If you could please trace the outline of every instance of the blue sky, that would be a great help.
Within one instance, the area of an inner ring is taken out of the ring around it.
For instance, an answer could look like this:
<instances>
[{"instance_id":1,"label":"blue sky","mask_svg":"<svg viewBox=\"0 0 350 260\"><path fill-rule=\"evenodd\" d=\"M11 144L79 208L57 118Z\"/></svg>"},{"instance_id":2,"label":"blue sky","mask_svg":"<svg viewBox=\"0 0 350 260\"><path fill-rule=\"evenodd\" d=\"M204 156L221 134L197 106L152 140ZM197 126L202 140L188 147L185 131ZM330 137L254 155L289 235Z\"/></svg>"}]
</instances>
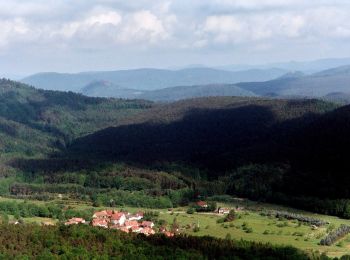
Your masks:
<instances>
[{"instance_id":1,"label":"blue sky","mask_svg":"<svg viewBox=\"0 0 350 260\"><path fill-rule=\"evenodd\" d=\"M42 71L72 72L90 70L109 70L142 67L168 67L192 64L221 65L243 63L264 63L294 60L308 60L331 57L350 57L350 1L346 0L186 0L102 0L98 1L86 0L63 1L55 0L0 0L0 74L27 74Z\"/></svg>"}]
</instances>

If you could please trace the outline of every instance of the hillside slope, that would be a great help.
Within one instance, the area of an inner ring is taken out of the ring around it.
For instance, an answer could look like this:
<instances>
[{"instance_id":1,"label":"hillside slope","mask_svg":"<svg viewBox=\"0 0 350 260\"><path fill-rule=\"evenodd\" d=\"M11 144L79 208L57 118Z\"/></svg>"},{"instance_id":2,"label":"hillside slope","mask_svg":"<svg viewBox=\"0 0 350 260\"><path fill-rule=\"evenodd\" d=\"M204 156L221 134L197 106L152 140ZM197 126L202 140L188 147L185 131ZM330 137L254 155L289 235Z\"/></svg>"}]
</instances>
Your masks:
<instances>
[{"instance_id":1,"label":"hillside slope","mask_svg":"<svg viewBox=\"0 0 350 260\"><path fill-rule=\"evenodd\" d=\"M126 121L120 126L103 130L76 140L68 149L70 156L83 156L124 161L147 165L174 163L195 166L207 171L209 178L215 178L242 166L252 164L283 165L283 182L276 191L285 193L336 199L350 197L348 186L350 185L348 157L348 148L350 144L350 105L333 110L335 106L329 103L315 100L298 100L294 101L251 98L229 98L208 98L182 101L154 108L147 112L141 113L130 121ZM263 184L267 180L261 180Z\"/></svg>"},{"instance_id":2,"label":"hillside slope","mask_svg":"<svg viewBox=\"0 0 350 260\"><path fill-rule=\"evenodd\" d=\"M141 113L129 120L124 121L122 125L114 128L109 128L76 140L70 147L70 151L80 155L100 156L105 158L122 159L145 163L147 164L157 162L182 162L214 170L218 172L236 167L245 162L267 160L273 161L275 157L270 157L274 147L283 137L315 119L322 113L336 107L333 105L325 102L313 100L302 100L296 101L248 98L222 97L224 98L205 98L182 101L156 107L144 113Z\"/></svg>"},{"instance_id":3,"label":"hillside slope","mask_svg":"<svg viewBox=\"0 0 350 260\"><path fill-rule=\"evenodd\" d=\"M23 84L3 79L0 82L0 136L2 137L0 143L0 150L3 152L25 152L32 155L34 152L47 153L52 149L61 147L75 138L118 123L122 119L141 110L152 106L151 102L141 101L133 101L93 98L86 97L81 95L72 93L38 90Z\"/></svg>"}]
</instances>

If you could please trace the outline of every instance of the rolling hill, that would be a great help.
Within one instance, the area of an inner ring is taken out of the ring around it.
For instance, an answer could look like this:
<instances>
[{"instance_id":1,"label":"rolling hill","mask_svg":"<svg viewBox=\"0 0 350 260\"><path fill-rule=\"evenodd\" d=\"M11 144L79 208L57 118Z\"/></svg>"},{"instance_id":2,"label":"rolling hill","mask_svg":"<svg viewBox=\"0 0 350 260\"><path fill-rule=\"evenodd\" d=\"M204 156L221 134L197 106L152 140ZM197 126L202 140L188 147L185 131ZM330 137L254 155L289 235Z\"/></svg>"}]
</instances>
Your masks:
<instances>
[{"instance_id":1,"label":"rolling hill","mask_svg":"<svg viewBox=\"0 0 350 260\"><path fill-rule=\"evenodd\" d=\"M182 101L155 107L138 115L116 127L108 128L75 140L68 148L66 156L74 157L99 158L103 160L115 160L142 165L180 164L198 168L205 173L207 178L214 180L248 165L266 165L255 174L265 174L270 177L250 176L262 187L271 182L272 187L266 189L271 191L259 198L264 199L270 194L270 200L292 201L297 196L298 200L292 204L317 211L324 207L332 214L340 214L344 209L337 211L335 207L344 207L332 203L320 205L313 199L302 203L300 197L330 199L350 199L348 186L350 185L348 157L350 122L350 106L338 108L333 104L316 100L285 100L254 98L206 98ZM233 184L238 180L233 179ZM246 192L241 196L247 196Z\"/></svg>"},{"instance_id":2,"label":"rolling hill","mask_svg":"<svg viewBox=\"0 0 350 260\"><path fill-rule=\"evenodd\" d=\"M200 97L221 96L255 96L255 94L249 91L240 88L234 85L224 84L199 85L191 86L183 86L173 87L156 90L146 91L131 89L120 88L120 87L110 82L104 81L96 81L83 88L82 92L84 95L96 97L107 97L149 100L159 102L169 102L184 99L188 99Z\"/></svg>"},{"instance_id":3,"label":"rolling hill","mask_svg":"<svg viewBox=\"0 0 350 260\"><path fill-rule=\"evenodd\" d=\"M350 66L343 66L323 71L310 75L302 75L298 74L294 75L290 75L287 77L281 77L277 79L265 82L239 83L237 86L246 90L251 91L257 95L270 96L293 96L316 97L320 97L325 96L331 93L337 92L350 93Z\"/></svg>"},{"instance_id":4,"label":"rolling hill","mask_svg":"<svg viewBox=\"0 0 350 260\"><path fill-rule=\"evenodd\" d=\"M13 152L25 153L29 155L36 153L46 154L50 152L54 149L60 148L75 138L118 123L122 119L137 112L152 106L151 102L141 101L136 101L118 100L86 97L79 94L75 94L71 92L63 92L38 90L23 84L3 79L0 82L0 150L3 154Z\"/></svg>"},{"instance_id":5,"label":"rolling hill","mask_svg":"<svg viewBox=\"0 0 350 260\"><path fill-rule=\"evenodd\" d=\"M150 164L157 162L176 162L188 164L207 169L219 174L248 162L278 161L286 151L279 151L282 145L287 145L285 138L291 138L292 134L316 119L323 113L336 107L335 105L321 101L313 100L281 100L254 98L222 97L215 98L204 98L181 101L164 105L159 105L134 117L124 121L117 127L106 129L78 139L73 142L68 151L74 154L88 156L130 161L139 163Z\"/></svg>"},{"instance_id":6,"label":"rolling hill","mask_svg":"<svg viewBox=\"0 0 350 260\"><path fill-rule=\"evenodd\" d=\"M99 72L86 72L74 74L44 73L37 74L24 78L22 82L42 89L68 91L81 92L83 88L95 81L107 81L123 89L152 90L176 86L181 86L228 83L228 84L251 81L263 81L273 79L287 72L279 69L251 70L233 72L208 68L189 68L180 70L142 69Z\"/></svg>"}]
</instances>

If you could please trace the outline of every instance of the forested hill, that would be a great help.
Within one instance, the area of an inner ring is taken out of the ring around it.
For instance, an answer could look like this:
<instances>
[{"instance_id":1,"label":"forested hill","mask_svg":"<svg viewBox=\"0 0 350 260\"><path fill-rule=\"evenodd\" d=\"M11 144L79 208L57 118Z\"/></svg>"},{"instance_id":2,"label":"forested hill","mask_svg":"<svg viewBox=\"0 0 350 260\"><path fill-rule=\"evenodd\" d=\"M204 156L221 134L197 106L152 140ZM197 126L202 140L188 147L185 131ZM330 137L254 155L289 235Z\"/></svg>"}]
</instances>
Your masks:
<instances>
[{"instance_id":1,"label":"forested hill","mask_svg":"<svg viewBox=\"0 0 350 260\"><path fill-rule=\"evenodd\" d=\"M264 199L268 196L274 200L278 198L283 201L312 210L339 215L349 212L344 201L337 204L316 202L312 200L300 202L300 196L334 199L350 199L350 193L348 188L350 184L348 157L348 150L350 146L350 105L338 108L333 104L316 100L284 100L249 98L229 98L208 98L188 100L157 107L142 113L120 126L103 130L76 140L68 149L70 155L127 161L147 165L154 165L174 163L195 166L204 171L209 179L215 179L219 175L226 175L232 172L232 186L228 192L258 199ZM298 195L298 200L291 202ZM284 194L281 198L279 194Z\"/></svg>"},{"instance_id":2,"label":"forested hill","mask_svg":"<svg viewBox=\"0 0 350 260\"><path fill-rule=\"evenodd\" d=\"M182 101L155 107L128 120L123 125L113 128L109 128L76 140L69 148L69 152L88 156L135 161L147 164L159 162L180 162L210 169L214 172L223 172L248 162L273 161L283 153L277 152L279 146L297 130L315 120L323 113L332 109L336 106L326 102L314 100L298 100L294 101L252 98L244 98L224 97L222 98L205 98ZM275 151L275 157L270 156Z\"/></svg>"},{"instance_id":3,"label":"forested hill","mask_svg":"<svg viewBox=\"0 0 350 260\"><path fill-rule=\"evenodd\" d=\"M141 101L94 98L87 97L69 92L63 92L39 90L23 84L3 79L0 79L0 151L3 153L17 152L32 155L36 153L49 153L58 148L62 148L73 139L81 136L109 126L115 125L122 119L152 106L151 102Z\"/></svg>"}]
</instances>

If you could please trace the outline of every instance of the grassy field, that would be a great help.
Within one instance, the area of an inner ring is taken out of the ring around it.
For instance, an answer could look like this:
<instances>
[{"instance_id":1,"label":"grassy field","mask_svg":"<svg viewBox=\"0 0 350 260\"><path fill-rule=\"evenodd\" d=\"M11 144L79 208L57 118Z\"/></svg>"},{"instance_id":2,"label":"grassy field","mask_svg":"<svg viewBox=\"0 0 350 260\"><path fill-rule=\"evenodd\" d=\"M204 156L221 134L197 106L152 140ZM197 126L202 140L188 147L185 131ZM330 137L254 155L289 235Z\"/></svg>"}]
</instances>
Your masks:
<instances>
[{"instance_id":1,"label":"grassy field","mask_svg":"<svg viewBox=\"0 0 350 260\"><path fill-rule=\"evenodd\" d=\"M208 235L222 238L241 239L282 245L291 245L304 250L310 250L324 252L330 256L341 256L345 254L350 254L350 235L346 237L337 243L331 246L323 246L319 245L320 240L326 235L330 228L336 228L342 224L350 225L350 220L346 220L335 217L310 213L289 208L268 204L257 203L248 201L239 201L232 203L218 203L218 206L234 208L238 206L243 207L243 210L239 211L235 220L229 223L217 223L218 220L224 216L213 213L202 213L186 214L187 208L177 208L170 211L165 209L161 210L127 207L122 208L130 212L143 211L155 211L159 212L159 220L164 220L170 225L176 219L180 226L180 232L183 233L198 236L203 236ZM328 221L330 224L314 230L311 226L297 221L285 220L280 220L274 217L261 215L268 210L285 210L290 212L294 212ZM57 199L54 203L63 203L71 208L82 210L92 208L92 204L83 202ZM58 220L53 220L41 218L25 218L25 223L39 223L49 222L56 223ZM15 200L10 198L0 198L0 201L9 200ZM41 201L29 201L40 204L45 203ZM194 226L199 226L199 231L194 231ZM95 208L95 210L104 209L107 207Z\"/></svg>"}]
</instances>

